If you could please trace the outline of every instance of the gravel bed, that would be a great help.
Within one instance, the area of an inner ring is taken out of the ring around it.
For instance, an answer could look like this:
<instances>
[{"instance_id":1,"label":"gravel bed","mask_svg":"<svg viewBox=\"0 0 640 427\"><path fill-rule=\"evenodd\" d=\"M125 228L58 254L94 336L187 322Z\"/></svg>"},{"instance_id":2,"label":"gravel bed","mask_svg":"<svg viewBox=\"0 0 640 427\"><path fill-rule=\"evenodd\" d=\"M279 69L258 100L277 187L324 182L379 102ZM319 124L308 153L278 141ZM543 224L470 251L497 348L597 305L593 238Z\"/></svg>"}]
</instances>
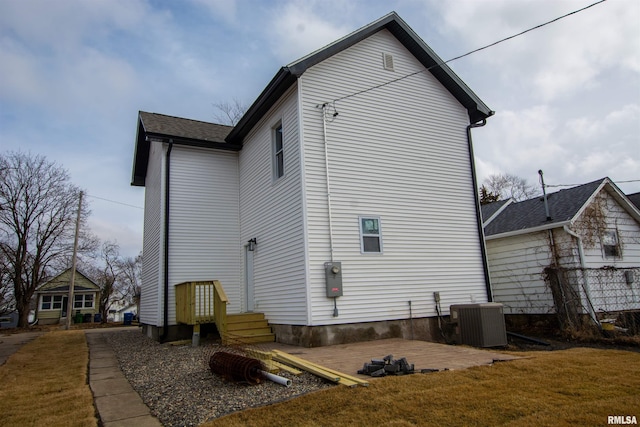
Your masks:
<instances>
[{"instance_id":1,"label":"gravel bed","mask_svg":"<svg viewBox=\"0 0 640 427\"><path fill-rule=\"evenodd\" d=\"M277 374L292 380L292 387L285 387L267 380L258 385L249 385L226 382L216 375L212 374L208 366L208 360L213 353L224 348L217 344L208 344L195 348L188 345L177 346L162 344L148 338L137 331L119 331L106 334L107 341L112 347L125 376L151 410L164 426L196 426L206 421L231 413L249 408L275 403L334 385L306 372L299 376L295 376L283 371Z\"/></svg>"}]
</instances>

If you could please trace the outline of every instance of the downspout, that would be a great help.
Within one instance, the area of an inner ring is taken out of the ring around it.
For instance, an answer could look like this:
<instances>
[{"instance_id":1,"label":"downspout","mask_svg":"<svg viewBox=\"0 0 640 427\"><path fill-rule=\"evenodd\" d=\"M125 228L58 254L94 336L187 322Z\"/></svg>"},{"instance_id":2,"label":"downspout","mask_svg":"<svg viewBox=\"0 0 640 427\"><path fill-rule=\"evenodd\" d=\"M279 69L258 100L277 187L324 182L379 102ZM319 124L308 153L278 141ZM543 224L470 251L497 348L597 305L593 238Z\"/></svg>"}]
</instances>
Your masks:
<instances>
[{"instance_id":1,"label":"downspout","mask_svg":"<svg viewBox=\"0 0 640 427\"><path fill-rule=\"evenodd\" d=\"M578 244L578 250L581 268L583 276L584 284L583 288L585 292L588 304L588 308L590 316L596 325L601 328L601 326L597 318L595 310L591 302L590 288L588 281L588 276L586 272L586 265L584 253L583 246L582 238L577 234L570 229L566 225L562 227L566 233L575 238Z\"/></svg>"},{"instance_id":2,"label":"downspout","mask_svg":"<svg viewBox=\"0 0 640 427\"><path fill-rule=\"evenodd\" d=\"M165 195L164 218L164 278L163 319L163 331L159 342L163 342L167 339L168 333L168 329L169 303L168 299L169 295L169 240L170 188L170 156L173 145L173 140L169 140L168 148L165 159Z\"/></svg>"},{"instance_id":3,"label":"downspout","mask_svg":"<svg viewBox=\"0 0 640 427\"><path fill-rule=\"evenodd\" d=\"M476 209L476 213L478 234L480 238L480 246L484 272L487 297L487 302L492 302L493 300L490 277L488 266L488 261L483 224L480 205L480 200L478 192L478 187L472 142L471 129L474 128L486 126L486 119L484 119L479 123L472 123L466 127L468 147L469 152L472 177L473 191Z\"/></svg>"}]
</instances>

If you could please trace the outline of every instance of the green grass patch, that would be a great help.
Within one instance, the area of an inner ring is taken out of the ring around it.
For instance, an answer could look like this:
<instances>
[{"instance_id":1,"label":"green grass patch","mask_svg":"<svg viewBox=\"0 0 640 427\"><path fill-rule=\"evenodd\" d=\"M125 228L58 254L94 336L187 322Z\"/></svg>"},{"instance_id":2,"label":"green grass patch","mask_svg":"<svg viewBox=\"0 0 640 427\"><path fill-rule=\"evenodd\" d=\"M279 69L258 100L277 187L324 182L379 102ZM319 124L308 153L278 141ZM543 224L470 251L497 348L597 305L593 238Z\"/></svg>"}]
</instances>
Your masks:
<instances>
[{"instance_id":1,"label":"green grass patch","mask_svg":"<svg viewBox=\"0 0 640 427\"><path fill-rule=\"evenodd\" d=\"M8 359L0 369L0 427L7 426L75 426L82 427L97 426L92 394L87 383L88 349L83 331L56 331L47 333L27 344Z\"/></svg>"},{"instance_id":2,"label":"green grass patch","mask_svg":"<svg viewBox=\"0 0 640 427\"><path fill-rule=\"evenodd\" d=\"M575 348L564 351L517 353L528 358L458 371L449 371L400 377L389 377L372 381L369 388L335 387L286 402L233 414L202 425L207 427L272 426L423 426L449 426L453 425L476 426L561 426L565 425L598 426L607 425L607 415L634 415L640 419L640 353L627 351Z\"/></svg>"}]
</instances>

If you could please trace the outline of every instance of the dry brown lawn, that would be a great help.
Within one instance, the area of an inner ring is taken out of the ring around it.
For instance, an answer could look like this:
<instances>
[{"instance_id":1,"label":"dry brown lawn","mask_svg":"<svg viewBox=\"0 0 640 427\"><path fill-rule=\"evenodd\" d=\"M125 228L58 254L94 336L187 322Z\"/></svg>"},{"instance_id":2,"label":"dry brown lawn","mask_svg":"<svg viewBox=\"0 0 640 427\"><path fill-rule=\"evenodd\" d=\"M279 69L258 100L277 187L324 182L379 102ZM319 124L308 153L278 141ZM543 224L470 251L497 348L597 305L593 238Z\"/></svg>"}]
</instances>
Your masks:
<instances>
[{"instance_id":1,"label":"dry brown lawn","mask_svg":"<svg viewBox=\"0 0 640 427\"><path fill-rule=\"evenodd\" d=\"M47 333L27 344L8 359L6 363L0 367L0 426L97 426L92 394L87 383L88 349L83 331L57 331Z\"/></svg>"},{"instance_id":2,"label":"dry brown lawn","mask_svg":"<svg viewBox=\"0 0 640 427\"><path fill-rule=\"evenodd\" d=\"M389 377L372 381L370 387L353 389L344 387L328 389L286 402L233 414L205 424L206 427L275 426L497 426L606 426L608 415L634 415L640 419L640 353L628 351L576 348L562 351L518 353L529 358L464 370L412 375L403 377Z\"/></svg>"}]
</instances>

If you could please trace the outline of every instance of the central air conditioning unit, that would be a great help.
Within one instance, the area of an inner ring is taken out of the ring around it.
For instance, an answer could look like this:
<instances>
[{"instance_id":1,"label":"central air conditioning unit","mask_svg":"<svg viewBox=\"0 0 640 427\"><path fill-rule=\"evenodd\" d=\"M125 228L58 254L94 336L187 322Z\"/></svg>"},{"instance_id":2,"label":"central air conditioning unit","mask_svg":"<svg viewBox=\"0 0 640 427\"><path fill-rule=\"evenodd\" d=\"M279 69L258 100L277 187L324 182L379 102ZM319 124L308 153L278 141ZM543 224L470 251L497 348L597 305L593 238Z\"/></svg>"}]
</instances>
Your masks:
<instances>
[{"instance_id":1,"label":"central air conditioning unit","mask_svg":"<svg viewBox=\"0 0 640 427\"><path fill-rule=\"evenodd\" d=\"M503 305L498 303L479 303L477 304L462 304L450 306L450 322L454 324L457 339L457 343L478 347L495 347L507 345L507 339L505 323L503 311Z\"/></svg>"}]
</instances>

